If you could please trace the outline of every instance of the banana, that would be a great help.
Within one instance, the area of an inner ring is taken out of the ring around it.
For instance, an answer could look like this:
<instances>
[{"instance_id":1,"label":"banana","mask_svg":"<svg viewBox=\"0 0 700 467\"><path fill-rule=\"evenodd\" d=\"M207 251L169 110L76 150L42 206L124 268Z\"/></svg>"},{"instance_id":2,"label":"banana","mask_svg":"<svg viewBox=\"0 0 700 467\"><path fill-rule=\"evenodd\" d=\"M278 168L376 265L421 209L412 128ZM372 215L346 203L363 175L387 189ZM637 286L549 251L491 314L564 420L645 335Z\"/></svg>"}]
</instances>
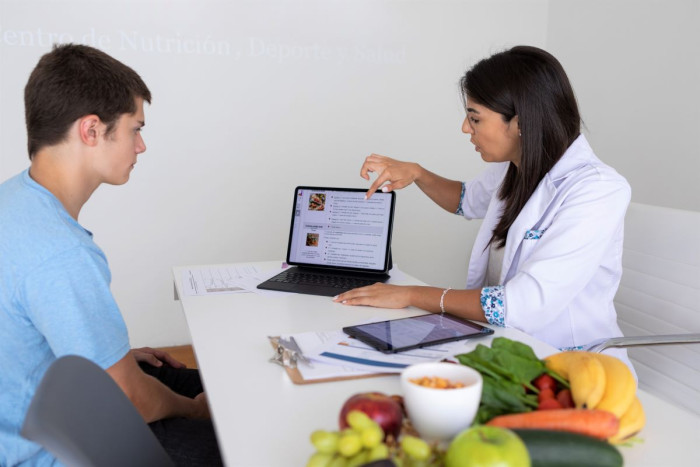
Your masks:
<instances>
[{"instance_id":1,"label":"banana","mask_svg":"<svg viewBox=\"0 0 700 467\"><path fill-rule=\"evenodd\" d=\"M557 373L564 378L569 380L572 397L577 408L593 408L599 404L604 395L606 384L606 374L602 362L588 352L572 351L566 351L545 358L547 368Z\"/></svg>"},{"instance_id":2,"label":"banana","mask_svg":"<svg viewBox=\"0 0 700 467\"><path fill-rule=\"evenodd\" d=\"M646 422L646 417L641 403L637 396L635 397L630 406L620 419L619 428L618 433L607 440L613 443L618 443L640 431L644 426Z\"/></svg>"},{"instance_id":3,"label":"banana","mask_svg":"<svg viewBox=\"0 0 700 467\"><path fill-rule=\"evenodd\" d=\"M599 403L590 408L605 410L613 413L619 418L623 416L635 399L636 393L636 382L634 377L627 365L617 358L607 355L596 353L587 353L601 362L605 372L606 382L603 396Z\"/></svg>"},{"instance_id":4,"label":"banana","mask_svg":"<svg viewBox=\"0 0 700 467\"><path fill-rule=\"evenodd\" d=\"M569 378L569 367L572 360L574 359L577 352L569 351L565 351L555 354L551 355L545 358L546 367L550 370L558 374L568 381Z\"/></svg>"},{"instance_id":5,"label":"banana","mask_svg":"<svg viewBox=\"0 0 700 467\"><path fill-rule=\"evenodd\" d=\"M587 353L581 353L580 357L574 360L570 367L570 381L572 396L577 408L592 408L599 404L604 395L607 382L607 375L601 362L591 356Z\"/></svg>"},{"instance_id":6,"label":"banana","mask_svg":"<svg viewBox=\"0 0 700 467\"><path fill-rule=\"evenodd\" d=\"M566 351L547 357L545 362L548 369L557 373L570 382L572 396L577 408L589 408L609 411L621 419L619 432L612 439L617 442L639 431L645 425L645 417L643 409L636 395L636 382L633 375L627 365L617 358L607 355L597 353L577 351Z\"/></svg>"}]
</instances>

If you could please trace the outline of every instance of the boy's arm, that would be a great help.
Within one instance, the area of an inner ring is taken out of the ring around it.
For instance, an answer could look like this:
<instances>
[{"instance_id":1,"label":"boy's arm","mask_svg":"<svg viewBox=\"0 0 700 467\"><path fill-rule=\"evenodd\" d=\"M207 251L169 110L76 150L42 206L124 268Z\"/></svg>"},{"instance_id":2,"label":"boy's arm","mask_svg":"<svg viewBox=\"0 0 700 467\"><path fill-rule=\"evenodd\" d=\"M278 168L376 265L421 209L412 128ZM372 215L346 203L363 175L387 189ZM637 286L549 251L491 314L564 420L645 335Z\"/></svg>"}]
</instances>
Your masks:
<instances>
[{"instance_id":1,"label":"boy's arm","mask_svg":"<svg viewBox=\"0 0 700 467\"><path fill-rule=\"evenodd\" d=\"M177 394L155 378L142 371L131 352L128 352L123 358L106 370L132 402L147 423L170 417L201 418L199 419L210 418L209 410L204 392L193 399Z\"/></svg>"}]
</instances>

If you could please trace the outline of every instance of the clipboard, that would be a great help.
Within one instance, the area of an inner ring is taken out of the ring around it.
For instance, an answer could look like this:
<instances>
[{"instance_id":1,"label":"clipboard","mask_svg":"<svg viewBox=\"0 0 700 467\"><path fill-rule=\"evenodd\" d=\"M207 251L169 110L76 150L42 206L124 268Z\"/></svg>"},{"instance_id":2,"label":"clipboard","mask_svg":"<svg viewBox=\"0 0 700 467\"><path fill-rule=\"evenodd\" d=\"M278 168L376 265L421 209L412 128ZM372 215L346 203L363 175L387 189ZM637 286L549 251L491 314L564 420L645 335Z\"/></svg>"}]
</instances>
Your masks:
<instances>
[{"instance_id":1,"label":"clipboard","mask_svg":"<svg viewBox=\"0 0 700 467\"><path fill-rule=\"evenodd\" d=\"M392 375L396 375L396 373L370 373L358 375L342 376L337 376L325 378L305 379L297 367L297 361L303 357L298 351L288 346L284 346L280 341L280 336L268 336L271 346L275 351L275 355L269 360L278 364L284 368L288 376L293 383L299 385L350 380Z\"/></svg>"}]
</instances>

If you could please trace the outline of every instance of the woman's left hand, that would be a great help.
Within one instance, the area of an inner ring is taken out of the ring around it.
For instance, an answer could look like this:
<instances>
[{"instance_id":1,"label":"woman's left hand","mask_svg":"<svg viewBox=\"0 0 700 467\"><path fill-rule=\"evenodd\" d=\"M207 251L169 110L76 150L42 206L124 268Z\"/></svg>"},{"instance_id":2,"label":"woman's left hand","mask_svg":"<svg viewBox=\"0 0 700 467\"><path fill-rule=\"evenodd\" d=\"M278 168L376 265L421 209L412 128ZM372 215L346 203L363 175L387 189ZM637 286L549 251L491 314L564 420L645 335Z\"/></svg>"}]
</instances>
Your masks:
<instances>
[{"instance_id":1,"label":"woman's left hand","mask_svg":"<svg viewBox=\"0 0 700 467\"><path fill-rule=\"evenodd\" d=\"M351 290L334 297L333 301L348 305L361 305L385 308L404 308L411 305L411 296L412 288L408 286L391 285L382 283L376 283L372 285Z\"/></svg>"},{"instance_id":2,"label":"woman's left hand","mask_svg":"<svg viewBox=\"0 0 700 467\"><path fill-rule=\"evenodd\" d=\"M186 368L185 364L177 360L166 352L148 347L141 347L143 348L131 349L131 352L137 362L144 362L156 367L162 366L162 363L166 363L174 368Z\"/></svg>"}]
</instances>

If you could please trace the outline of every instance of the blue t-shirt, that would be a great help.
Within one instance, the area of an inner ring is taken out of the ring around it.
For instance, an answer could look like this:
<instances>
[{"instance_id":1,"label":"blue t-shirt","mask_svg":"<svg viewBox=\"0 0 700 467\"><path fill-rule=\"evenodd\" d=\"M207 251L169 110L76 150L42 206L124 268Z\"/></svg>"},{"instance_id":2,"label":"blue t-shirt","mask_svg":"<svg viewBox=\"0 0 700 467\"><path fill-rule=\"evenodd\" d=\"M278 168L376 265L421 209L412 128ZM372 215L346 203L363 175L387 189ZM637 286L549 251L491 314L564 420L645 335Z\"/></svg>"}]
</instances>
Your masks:
<instances>
[{"instance_id":1,"label":"blue t-shirt","mask_svg":"<svg viewBox=\"0 0 700 467\"><path fill-rule=\"evenodd\" d=\"M38 384L50 364L59 357L70 354L84 356L106 369L124 357L130 348L126 326L110 290L111 276L105 255L93 241L91 233L79 225L51 193L31 179L27 170L0 184L0 466L29 465L55 465L56 460L38 445L21 437L19 433L26 411Z\"/></svg>"}]
</instances>

